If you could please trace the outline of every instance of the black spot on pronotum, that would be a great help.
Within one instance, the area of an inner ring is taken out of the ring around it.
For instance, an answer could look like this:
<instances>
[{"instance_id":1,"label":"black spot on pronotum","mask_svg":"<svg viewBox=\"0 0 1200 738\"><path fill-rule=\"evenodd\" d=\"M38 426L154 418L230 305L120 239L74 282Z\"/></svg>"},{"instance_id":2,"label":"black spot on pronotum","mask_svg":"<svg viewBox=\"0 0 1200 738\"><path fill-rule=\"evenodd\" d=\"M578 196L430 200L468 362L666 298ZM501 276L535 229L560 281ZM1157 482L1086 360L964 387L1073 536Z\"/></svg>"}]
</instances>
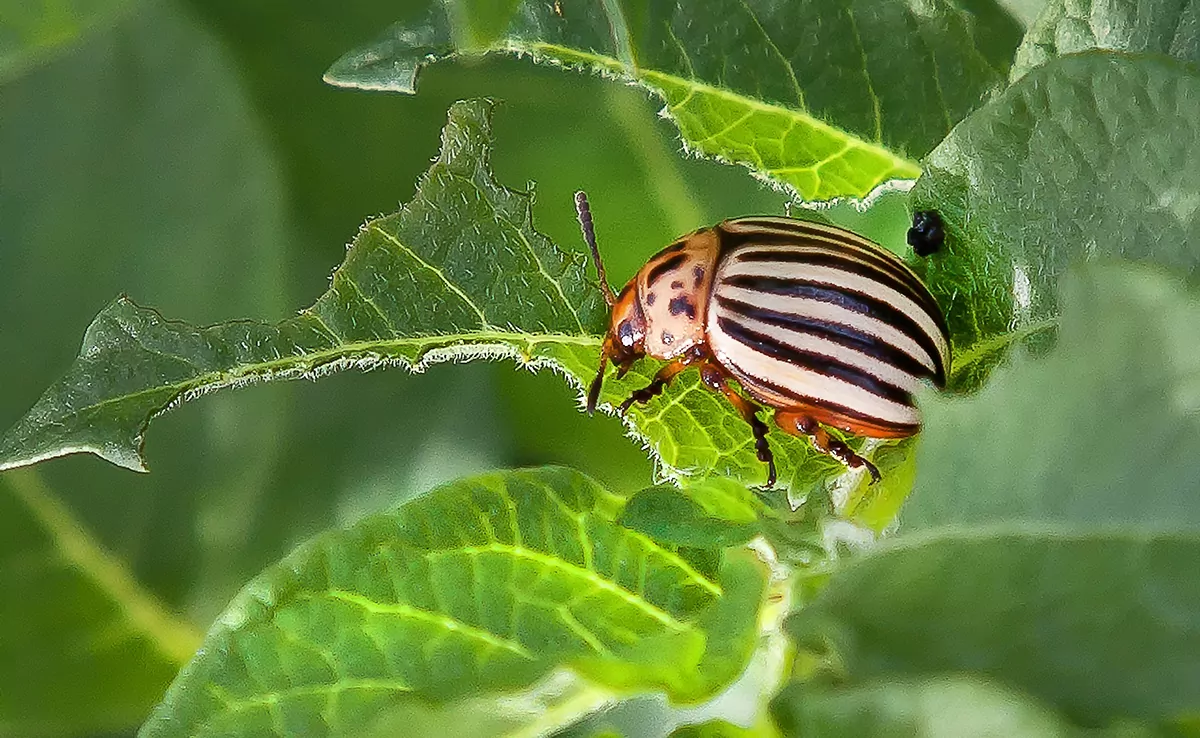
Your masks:
<instances>
[{"instance_id":1,"label":"black spot on pronotum","mask_svg":"<svg viewBox=\"0 0 1200 738\"><path fill-rule=\"evenodd\" d=\"M916 211L913 216L912 226L907 233L907 242L918 256L927 256L938 251L943 244L945 235L943 222L936 210Z\"/></svg>"},{"instance_id":2,"label":"black spot on pronotum","mask_svg":"<svg viewBox=\"0 0 1200 738\"><path fill-rule=\"evenodd\" d=\"M703 267L699 266L695 266L693 269L694 287L698 289L702 285L705 275L705 271Z\"/></svg>"},{"instance_id":3,"label":"black spot on pronotum","mask_svg":"<svg viewBox=\"0 0 1200 738\"><path fill-rule=\"evenodd\" d=\"M682 296L678 296L671 299L668 306L669 311L671 315L676 316L682 314L686 314L689 319L696 319L696 311L695 307L687 297Z\"/></svg>"},{"instance_id":4,"label":"black spot on pronotum","mask_svg":"<svg viewBox=\"0 0 1200 738\"><path fill-rule=\"evenodd\" d=\"M681 290L684 286L684 282L681 280L674 280L671 285L671 288L675 290Z\"/></svg>"},{"instance_id":5,"label":"black spot on pronotum","mask_svg":"<svg viewBox=\"0 0 1200 738\"><path fill-rule=\"evenodd\" d=\"M665 331L661 332L661 342L665 345L670 345L674 342L674 337L672 333Z\"/></svg>"},{"instance_id":6,"label":"black spot on pronotum","mask_svg":"<svg viewBox=\"0 0 1200 738\"><path fill-rule=\"evenodd\" d=\"M653 306L656 301L656 293L651 292L646 295L646 301L648 305Z\"/></svg>"}]
</instances>

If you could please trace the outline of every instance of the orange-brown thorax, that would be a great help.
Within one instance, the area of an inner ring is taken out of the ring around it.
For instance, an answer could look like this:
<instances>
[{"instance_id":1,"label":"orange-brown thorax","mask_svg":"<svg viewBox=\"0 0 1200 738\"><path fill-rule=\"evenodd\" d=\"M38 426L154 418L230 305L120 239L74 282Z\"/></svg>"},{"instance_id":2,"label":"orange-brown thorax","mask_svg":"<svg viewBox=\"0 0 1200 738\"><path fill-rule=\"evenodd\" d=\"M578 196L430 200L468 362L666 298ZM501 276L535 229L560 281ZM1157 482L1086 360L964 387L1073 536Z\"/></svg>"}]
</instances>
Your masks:
<instances>
[{"instance_id":1,"label":"orange-brown thorax","mask_svg":"<svg viewBox=\"0 0 1200 738\"><path fill-rule=\"evenodd\" d=\"M713 229L703 229L681 239L656 254L626 285L613 308L610 330L606 345L624 354L646 355L661 360L670 360L705 342L706 311L721 243ZM615 362L620 363L617 353L610 353Z\"/></svg>"}]
</instances>

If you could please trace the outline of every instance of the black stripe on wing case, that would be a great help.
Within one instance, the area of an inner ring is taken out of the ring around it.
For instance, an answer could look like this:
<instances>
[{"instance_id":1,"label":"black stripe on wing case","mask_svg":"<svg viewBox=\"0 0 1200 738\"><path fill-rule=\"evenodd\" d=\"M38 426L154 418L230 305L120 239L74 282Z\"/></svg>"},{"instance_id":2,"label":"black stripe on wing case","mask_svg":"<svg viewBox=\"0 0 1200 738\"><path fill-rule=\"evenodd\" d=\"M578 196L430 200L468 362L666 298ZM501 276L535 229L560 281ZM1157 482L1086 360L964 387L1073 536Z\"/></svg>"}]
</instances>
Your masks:
<instances>
[{"instance_id":1,"label":"black stripe on wing case","mask_svg":"<svg viewBox=\"0 0 1200 738\"><path fill-rule=\"evenodd\" d=\"M860 259L861 253L856 251L828 250L817 252L810 251L754 250L750 245L743 251L739 251L735 257L738 261L758 263L774 262L829 267L882 283L911 299L938 325L940 318L940 311L919 281L910 274L889 270L882 270L873 264L865 263Z\"/></svg>"},{"instance_id":2,"label":"black stripe on wing case","mask_svg":"<svg viewBox=\"0 0 1200 738\"><path fill-rule=\"evenodd\" d=\"M777 338L752 329L724 316L717 320L720 329L749 348L786 363L804 368L851 384L880 397L905 406L912 407L913 401L911 393L859 368L845 364L832 357L795 348L780 342Z\"/></svg>"},{"instance_id":3,"label":"black stripe on wing case","mask_svg":"<svg viewBox=\"0 0 1200 738\"><path fill-rule=\"evenodd\" d=\"M735 315L754 319L779 328L815 336L866 355L871 358L890 365L903 372L918 378L932 377L935 373L919 361L875 336L856 329L852 326L823 320L799 313L787 313L752 305L730 297L717 295L716 300L719 306Z\"/></svg>"},{"instance_id":4,"label":"black stripe on wing case","mask_svg":"<svg viewBox=\"0 0 1200 738\"><path fill-rule=\"evenodd\" d=\"M774 295L812 299L841 307L850 311L876 318L904 333L926 352L938 368L939 375L944 372L941 356L932 338L908 315L892 305L873 296L849 290L843 287L833 287L792 279L739 275L723 279L722 284Z\"/></svg>"},{"instance_id":5,"label":"black stripe on wing case","mask_svg":"<svg viewBox=\"0 0 1200 738\"><path fill-rule=\"evenodd\" d=\"M902 423L880 418L876 416L824 398L818 398L788 390L774 382L747 374L746 380L739 376L739 381L761 387L781 397L789 398L801 404L822 408L853 421L857 421L891 430L903 435L911 435L920 430L920 423Z\"/></svg>"},{"instance_id":6,"label":"black stripe on wing case","mask_svg":"<svg viewBox=\"0 0 1200 738\"><path fill-rule=\"evenodd\" d=\"M722 237L722 248L727 251L736 246L796 245L811 248L822 248L867 260L906 284L912 285L910 294L929 314L944 336L948 336L948 327L940 308L922 281L900 257L858 235L835 226L827 226L797 219L752 218L728 220L724 228L718 227L717 231ZM730 232L729 227L738 229Z\"/></svg>"}]
</instances>

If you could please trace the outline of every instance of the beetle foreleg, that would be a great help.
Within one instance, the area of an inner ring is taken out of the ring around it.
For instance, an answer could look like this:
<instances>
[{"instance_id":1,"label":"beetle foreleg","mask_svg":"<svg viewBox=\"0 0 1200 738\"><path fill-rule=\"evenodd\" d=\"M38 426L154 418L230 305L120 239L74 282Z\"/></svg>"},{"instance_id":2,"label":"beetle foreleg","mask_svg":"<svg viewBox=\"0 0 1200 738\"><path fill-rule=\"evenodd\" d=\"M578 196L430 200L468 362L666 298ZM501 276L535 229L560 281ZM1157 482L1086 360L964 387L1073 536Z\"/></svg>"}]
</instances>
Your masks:
<instances>
[{"instance_id":1,"label":"beetle foreleg","mask_svg":"<svg viewBox=\"0 0 1200 738\"><path fill-rule=\"evenodd\" d=\"M792 410L778 409L775 415L776 424L790 435L807 436L815 449L834 458L850 469L865 468L870 475L872 483L878 482L881 478L877 467L869 461L857 454L843 442L830 436L828 432L814 419L805 413Z\"/></svg>"},{"instance_id":2,"label":"beetle foreleg","mask_svg":"<svg viewBox=\"0 0 1200 738\"><path fill-rule=\"evenodd\" d=\"M662 367L657 373L649 385L632 393L619 407L619 411L623 413L636 403L643 404L660 394L663 390L676 376L687 368L690 363L689 358L681 357Z\"/></svg>"},{"instance_id":3,"label":"beetle foreleg","mask_svg":"<svg viewBox=\"0 0 1200 738\"><path fill-rule=\"evenodd\" d=\"M776 472L772 452L766 437L768 430L767 425L756 416L759 407L739 394L729 386L727 374L712 363L706 363L701 368L701 376L706 385L723 394L751 427L758 459L768 465L768 476L765 486L769 488L774 486L776 479Z\"/></svg>"}]
</instances>

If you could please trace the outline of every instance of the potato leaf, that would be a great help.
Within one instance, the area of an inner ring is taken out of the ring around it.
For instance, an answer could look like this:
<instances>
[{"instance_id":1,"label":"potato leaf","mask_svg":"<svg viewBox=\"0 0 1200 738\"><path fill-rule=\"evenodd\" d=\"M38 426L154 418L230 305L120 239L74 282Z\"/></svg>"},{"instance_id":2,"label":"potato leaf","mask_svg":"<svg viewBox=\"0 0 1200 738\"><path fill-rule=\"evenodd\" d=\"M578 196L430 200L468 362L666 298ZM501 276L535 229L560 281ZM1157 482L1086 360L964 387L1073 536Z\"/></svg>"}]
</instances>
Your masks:
<instances>
[{"instance_id":1,"label":"potato leaf","mask_svg":"<svg viewBox=\"0 0 1200 738\"><path fill-rule=\"evenodd\" d=\"M810 201L846 196L862 197L889 179L912 179L920 172L913 159L926 153L993 88L1002 84L1020 34L1019 26L991 0L917 2L910 0L808 0L786 3L750 2L603 2L599 1L523 2L509 21L502 13L489 16L491 28L482 31L478 15L467 12L452 25L448 10L436 5L423 20L395 24L379 41L344 56L325 75L330 84L413 93L422 67L460 53L451 39L461 25L474 52L480 39L492 39L490 49L543 62L612 75L644 85L666 102L664 113L676 122L687 146L702 154L740 163Z\"/></svg>"},{"instance_id":2,"label":"potato leaf","mask_svg":"<svg viewBox=\"0 0 1200 738\"><path fill-rule=\"evenodd\" d=\"M1089 728L1119 720L1172 721L1200 708L1200 578L1200 498L1196 494L1196 407L1200 344L1195 329L1200 301L1177 280L1123 265L1102 269L1094 265L1072 278L1058 343L1043 360L1021 355L976 397L927 401L927 432L911 508L902 511L900 536L838 570L815 602L792 620L793 633L808 640L823 632L835 645L852 683L970 671L1027 692Z\"/></svg>"},{"instance_id":3,"label":"potato leaf","mask_svg":"<svg viewBox=\"0 0 1200 738\"><path fill-rule=\"evenodd\" d=\"M477 101L455 104L443 135L443 152L420 183L415 198L399 212L364 224L326 294L296 317L273 325L247 321L225 323L203 328L169 320L122 297L94 318L75 364L0 441L0 470L72 453L88 451L129 469L145 470L141 438L152 416L211 391L262 381L321 376L340 369L398 365L418 372L437 362L483 358L510 358L529 368L552 367L579 389L594 376L606 319L599 290L586 279L584 256L560 250L531 225L532 193L509 190L493 180L489 167L491 103ZM702 385L696 371L689 371L662 397L627 414L631 430L651 448L667 477L725 475L756 484L765 478L766 466L757 460L748 426L723 399ZM781 485L806 489L843 471L837 463L815 455L805 441L774 430L769 437L777 455ZM659 363L643 360L621 381L610 372L600 399L607 411L650 381Z\"/></svg>"},{"instance_id":4,"label":"potato leaf","mask_svg":"<svg viewBox=\"0 0 1200 738\"><path fill-rule=\"evenodd\" d=\"M673 549L615 523L623 501L575 471L545 468L485 475L447 485L387 513L367 517L350 528L316 537L248 585L211 630L194 662L183 671L139 734L146 738L160 736L362 734L381 721L414 729L410 717L437 735L461 726L459 708L476 712L483 697L533 735L533 727L580 717L568 711L552 715L522 708L522 697L555 670L567 669L612 694L662 690L679 702L707 698L736 678L754 651L765 578L762 566L745 552L731 552L718 569L697 568Z\"/></svg>"},{"instance_id":5,"label":"potato leaf","mask_svg":"<svg viewBox=\"0 0 1200 738\"><path fill-rule=\"evenodd\" d=\"M827 736L831 738L866 736L909 736L913 738L983 738L987 736L1005 736L1009 738L1068 738L1079 733L1051 711L1024 696L981 680L954 676L914 680L898 680L840 689L794 684L786 688L773 702L773 710L785 736Z\"/></svg>"},{"instance_id":6,"label":"potato leaf","mask_svg":"<svg viewBox=\"0 0 1200 738\"><path fill-rule=\"evenodd\" d=\"M18 76L76 42L88 32L111 23L135 3L131 0L71 0L67 2L54 2L42 0L33 2L6 2L0 17L0 82L5 82Z\"/></svg>"},{"instance_id":7,"label":"potato leaf","mask_svg":"<svg viewBox=\"0 0 1200 738\"><path fill-rule=\"evenodd\" d=\"M941 252L917 264L947 315L955 348L952 386L977 387L1008 346L1051 328L1058 317L1057 285L1070 265L1090 259L1121 258L1162 265L1190 275L1200 264L1200 144L1200 75L1194 67L1167 58L1093 52L1057 59L1029 73L1000 96L963 121L925 161L926 172L912 192L914 209L939 209L947 227L947 241Z\"/></svg>"},{"instance_id":8,"label":"potato leaf","mask_svg":"<svg viewBox=\"0 0 1200 738\"><path fill-rule=\"evenodd\" d=\"M1200 2L1191 0L1048 0L1018 49L1012 72L1013 80L1018 79L1032 69L1055 57L1095 49L1166 54L1182 61L1194 63L1200 60Z\"/></svg>"},{"instance_id":9,"label":"potato leaf","mask_svg":"<svg viewBox=\"0 0 1200 738\"><path fill-rule=\"evenodd\" d=\"M926 428L919 453L917 485L900 518L906 531L952 525L986 525L1015 522L1200 531L1200 504L1196 504L1196 482L1200 474L1200 348L1193 326L1200 325L1200 300L1185 292L1182 282L1154 271L1091 265L1064 283L1065 312L1056 349L1038 363L1025 359L998 369L989 384L971 398L926 398Z\"/></svg>"}]
</instances>

